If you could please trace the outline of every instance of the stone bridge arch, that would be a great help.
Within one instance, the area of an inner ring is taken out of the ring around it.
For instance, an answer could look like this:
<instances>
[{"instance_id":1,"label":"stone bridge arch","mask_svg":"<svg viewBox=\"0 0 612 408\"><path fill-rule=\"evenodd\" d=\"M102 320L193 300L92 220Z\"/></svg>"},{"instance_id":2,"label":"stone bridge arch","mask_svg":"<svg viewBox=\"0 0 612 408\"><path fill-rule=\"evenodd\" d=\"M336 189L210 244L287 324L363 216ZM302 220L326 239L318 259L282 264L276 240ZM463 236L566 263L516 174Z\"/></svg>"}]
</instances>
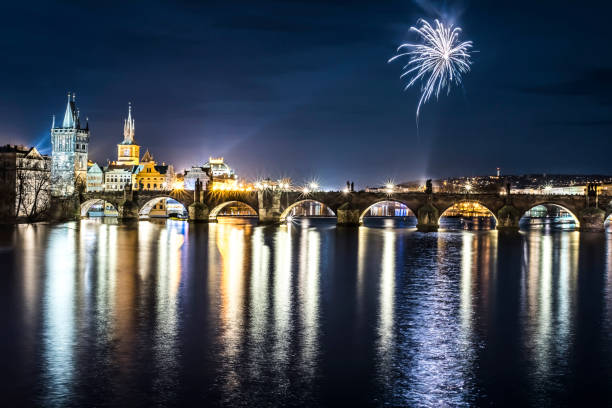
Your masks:
<instances>
[{"instance_id":1,"label":"stone bridge arch","mask_svg":"<svg viewBox=\"0 0 612 408\"><path fill-rule=\"evenodd\" d=\"M188 205L176 198L170 195L160 195L155 197L144 197L138 201L138 213L139 217L142 216L149 215L154 206L158 204L162 200L166 200L170 199L179 202L183 207L186 214L188 210Z\"/></svg>"},{"instance_id":2,"label":"stone bridge arch","mask_svg":"<svg viewBox=\"0 0 612 408\"><path fill-rule=\"evenodd\" d=\"M537 206L546 205L559 207L568 212L572 217L576 225L577 230L581 227L580 217L581 211L574 209L568 208L568 207L553 200L545 200L541 201L535 201L535 203L525 210L526 209L520 209L521 213L518 221L525 216L525 214Z\"/></svg>"},{"instance_id":3,"label":"stone bridge arch","mask_svg":"<svg viewBox=\"0 0 612 408\"><path fill-rule=\"evenodd\" d=\"M80 217L83 217L81 218L87 217L87 215L92 206L96 204L103 204L108 203L112 205L116 209L114 210L118 210L118 204L106 200L102 198L90 198L80 203Z\"/></svg>"},{"instance_id":4,"label":"stone bridge arch","mask_svg":"<svg viewBox=\"0 0 612 408\"><path fill-rule=\"evenodd\" d=\"M411 213L411 215L417 217L417 209L411 207L410 203L406 202L402 200L391 197L384 198L378 199L370 204L364 209L360 210L359 221L359 225L362 225L364 218L369 211L375 206L379 204L387 202L398 203L404 205Z\"/></svg>"},{"instance_id":5,"label":"stone bridge arch","mask_svg":"<svg viewBox=\"0 0 612 408\"><path fill-rule=\"evenodd\" d=\"M210 221L216 221L219 213L225 208L233 204L241 204L246 206L252 210L257 216L258 214L257 208L253 208L250 204L240 200L228 200L230 201L225 201L218 204L210 211L208 217Z\"/></svg>"},{"instance_id":6,"label":"stone bridge arch","mask_svg":"<svg viewBox=\"0 0 612 408\"><path fill-rule=\"evenodd\" d=\"M479 205L488 211L490 215L494 218L496 227L499 225L499 221L497 212L495 208L491 208L485 201L478 199L469 198L465 198L456 201L442 209L439 210L440 212L438 220L438 226L440 221L447 211L451 209L455 206L466 203L475 203Z\"/></svg>"},{"instance_id":7,"label":"stone bridge arch","mask_svg":"<svg viewBox=\"0 0 612 408\"><path fill-rule=\"evenodd\" d=\"M304 197L304 198L298 200L287 206L281 213L279 218L281 223L286 222L287 217L292 210L302 204L312 202L320 204L331 211L334 217L337 216L337 212L329 205L322 201L318 200L315 198Z\"/></svg>"}]
</instances>

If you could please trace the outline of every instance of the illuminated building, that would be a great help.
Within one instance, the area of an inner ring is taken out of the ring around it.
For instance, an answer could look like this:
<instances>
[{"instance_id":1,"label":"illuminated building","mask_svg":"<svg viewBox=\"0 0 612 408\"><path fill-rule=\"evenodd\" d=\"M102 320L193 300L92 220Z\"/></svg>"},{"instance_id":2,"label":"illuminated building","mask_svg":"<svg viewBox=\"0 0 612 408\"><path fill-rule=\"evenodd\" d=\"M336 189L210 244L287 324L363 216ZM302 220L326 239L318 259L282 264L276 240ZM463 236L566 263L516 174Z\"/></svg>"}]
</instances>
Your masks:
<instances>
[{"instance_id":1,"label":"illuminated building","mask_svg":"<svg viewBox=\"0 0 612 408\"><path fill-rule=\"evenodd\" d=\"M209 178L207 188L211 190L232 190L238 188L237 177L233 170L225 163L223 157L217 158L210 157L208 162L204 164L203 168Z\"/></svg>"},{"instance_id":2,"label":"illuminated building","mask_svg":"<svg viewBox=\"0 0 612 408\"><path fill-rule=\"evenodd\" d=\"M121 143L117 145L117 164L122 165L139 165L140 150L140 146L136 144L134 139L135 135L135 122L131 114L131 104L129 104L128 113L128 117L124 122L124 139Z\"/></svg>"},{"instance_id":3,"label":"illuminated building","mask_svg":"<svg viewBox=\"0 0 612 408\"><path fill-rule=\"evenodd\" d=\"M18 217L35 219L47 209L50 201L50 177L51 159L47 156L42 156L35 147L29 148L22 146L7 145L0 147L0 217L7 219Z\"/></svg>"},{"instance_id":4,"label":"illuminated building","mask_svg":"<svg viewBox=\"0 0 612 408\"><path fill-rule=\"evenodd\" d=\"M209 178L208 174L203 167L196 166L192 166L190 169L185 171L184 182L184 188L190 190L195 190L195 182L199 179L205 187Z\"/></svg>"},{"instance_id":5,"label":"illuminated building","mask_svg":"<svg viewBox=\"0 0 612 408\"><path fill-rule=\"evenodd\" d=\"M136 173L138 172L141 166L135 165L128 165L110 164L104 168L104 191L120 191L124 190L126 185L133 185Z\"/></svg>"},{"instance_id":6,"label":"illuminated building","mask_svg":"<svg viewBox=\"0 0 612 408\"><path fill-rule=\"evenodd\" d=\"M136 179L135 188L141 190L167 190L172 189L174 173L172 167L164 164L158 166L153 157L147 149L140 163L139 170L136 175Z\"/></svg>"},{"instance_id":7,"label":"illuminated building","mask_svg":"<svg viewBox=\"0 0 612 408\"><path fill-rule=\"evenodd\" d=\"M104 173L102 169L97 163L93 163L88 169L86 178L87 180L86 191L91 192L97 192L104 191L104 185L105 187L104 178Z\"/></svg>"},{"instance_id":8,"label":"illuminated building","mask_svg":"<svg viewBox=\"0 0 612 408\"><path fill-rule=\"evenodd\" d=\"M55 196L69 196L75 193L75 186L79 183L85 184L86 180L89 134L88 124L82 129L80 125L79 112L76 106L74 96L68 95L68 99L65 114L61 127L55 127L55 115L54 117L51 132L52 155L51 176L51 193Z\"/></svg>"}]
</instances>

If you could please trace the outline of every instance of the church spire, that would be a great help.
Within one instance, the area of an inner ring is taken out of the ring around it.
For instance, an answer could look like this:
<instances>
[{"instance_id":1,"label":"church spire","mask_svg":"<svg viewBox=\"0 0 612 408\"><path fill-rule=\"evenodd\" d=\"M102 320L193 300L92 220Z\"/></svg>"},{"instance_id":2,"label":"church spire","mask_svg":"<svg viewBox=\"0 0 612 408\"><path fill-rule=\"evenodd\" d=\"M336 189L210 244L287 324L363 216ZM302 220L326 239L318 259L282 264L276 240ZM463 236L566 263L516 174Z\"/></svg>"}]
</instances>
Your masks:
<instances>
[{"instance_id":1,"label":"church spire","mask_svg":"<svg viewBox=\"0 0 612 408\"><path fill-rule=\"evenodd\" d=\"M73 112L73 107L71 103L71 96L69 92L68 94L68 98L66 110L62 126L64 128L74 128L75 126L75 120Z\"/></svg>"},{"instance_id":2,"label":"church spire","mask_svg":"<svg viewBox=\"0 0 612 408\"><path fill-rule=\"evenodd\" d=\"M134 142L135 128L135 122L131 114L131 102L129 102L128 114L128 118L124 121L124 144L133 144Z\"/></svg>"}]
</instances>

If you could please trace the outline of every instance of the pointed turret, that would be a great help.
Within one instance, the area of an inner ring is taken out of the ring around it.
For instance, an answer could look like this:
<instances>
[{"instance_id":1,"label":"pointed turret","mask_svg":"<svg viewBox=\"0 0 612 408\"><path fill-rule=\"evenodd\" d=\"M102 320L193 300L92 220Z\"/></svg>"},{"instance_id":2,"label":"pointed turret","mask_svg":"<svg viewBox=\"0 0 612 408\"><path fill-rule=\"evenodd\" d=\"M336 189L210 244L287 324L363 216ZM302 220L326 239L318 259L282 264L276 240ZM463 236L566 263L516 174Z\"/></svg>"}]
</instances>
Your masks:
<instances>
[{"instance_id":1,"label":"pointed turret","mask_svg":"<svg viewBox=\"0 0 612 408\"><path fill-rule=\"evenodd\" d=\"M132 119L131 110L131 101L129 104L128 114L128 118L124 121L124 144L133 144L134 142L135 130L135 123L133 117Z\"/></svg>"},{"instance_id":2,"label":"pointed turret","mask_svg":"<svg viewBox=\"0 0 612 408\"><path fill-rule=\"evenodd\" d=\"M67 103L66 110L62 126L64 128L74 128L75 126L75 121L73 109L73 105L71 101L71 97L69 92L68 94L68 99Z\"/></svg>"},{"instance_id":3,"label":"pointed turret","mask_svg":"<svg viewBox=\"0 0 612 408\"><path fill-rule=\"evenodd\" d=\"M152 162L154 161L153 156L149 153L148 148L140 161L144 163Z\"/></svg>"}]
</instances>

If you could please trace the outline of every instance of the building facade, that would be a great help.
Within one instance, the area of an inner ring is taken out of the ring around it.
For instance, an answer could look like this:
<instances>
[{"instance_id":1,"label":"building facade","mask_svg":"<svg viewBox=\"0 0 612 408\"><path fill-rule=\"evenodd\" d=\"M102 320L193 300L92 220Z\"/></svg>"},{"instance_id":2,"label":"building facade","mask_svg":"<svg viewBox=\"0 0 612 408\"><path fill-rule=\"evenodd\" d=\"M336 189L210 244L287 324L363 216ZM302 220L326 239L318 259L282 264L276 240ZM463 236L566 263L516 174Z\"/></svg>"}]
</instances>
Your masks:
<instances>
[{"instance_id":1,"label":"building facade","mask_svg":"<svg viewBox=\"0 0 612 408\"><path fill-rule=\"evenodd\" d=\"M81 128L79 112L76 106L75 97L68 95L68 100L64 117L61 127L55 127L55 118L54 116L51 132L52 158L51 167L51 192L53 196L63 197L73 195L80 184L85 188L88 157L88 146L90 134L88 124Z\"/></svg>"},{"instance_id":2,"label":"building facade","mask_svg":"<svg viewBox=\"0 0 612 408\"><path fill-rule=\"evenodd\" d=\"M48 208L50 203L51 158L40 154L35 147L27 148L23 146L7 145L0 148L0 217L4 219L12 219L25 218L34 220L44 215Z\"/></svg>"},{"instance_id":3,"label":"building facade","mask_svg":"<svg viewBox=\"0 0 612 408\"><path fill-rule=\"evenodd\" d=\"M196 181L199 179L204 187L208 182L209 177L207 172L205 171L203 167L196 166L192 166L191 168L185 171L184 182L184 188L190 190L194 190Z\"/></svg>"},{"instance_id":4,"label":"building facade","mask_svg":"<svg viewBox=\"0 0 612 408\"><path fill-rule=\"evenodd\" d=\"M147 149L140 162L140 167L139 171L136 175L135 189L142 190L147 190L164 191L172 188L172 183L169 166L165 165L157 165L157 164L152 156Z\"/></svg>"},{"instance_id":5,"label":"building facade","mask_svg":"<svg viewBox=\"0 0 612 408\"><path fill-rule=\"evenodd\" d=\"M208 176L208 182L206 185L206 189L212 190L223 189L234 189L237 185L237 177L233 169L230 168L228 164L224 162L224 158L220 157L216 158L210 157L208 162L204 164L203 169Z\"/></svg>"},{"instance_id":6,"label":"building facade","mask_svg":"<svg viewBox=\"0 0 612 408\"><path fill-rule=\"evenodd\" d=\"M123 191L126 185L133 186L136 174L139 170L140 166L128 165L110 164L104 168L104 191Z\"/></svg>"},{"instance_id":7,"label":"building facade","mask_svg":"<svg viewBox=\"0 0 612 408\"><path fill-rule=\"evenodd\" d=\"M104 191L105 182L104 177L104 173L101 167L97 163L93 163L89 168L87 172L87 186L86 191L91 192L99 192Z\"/></svg>"}]
</instances>

